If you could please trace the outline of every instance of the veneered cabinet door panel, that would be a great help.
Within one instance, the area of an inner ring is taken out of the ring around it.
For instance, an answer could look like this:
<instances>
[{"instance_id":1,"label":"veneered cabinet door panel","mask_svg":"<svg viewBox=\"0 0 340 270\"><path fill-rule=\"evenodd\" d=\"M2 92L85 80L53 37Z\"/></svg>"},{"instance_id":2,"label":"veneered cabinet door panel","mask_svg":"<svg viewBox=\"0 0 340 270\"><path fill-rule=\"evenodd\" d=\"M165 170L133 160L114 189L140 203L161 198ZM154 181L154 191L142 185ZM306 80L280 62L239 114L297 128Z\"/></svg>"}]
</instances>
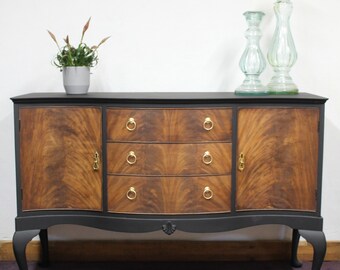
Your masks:
<instances>
[{"instance_id":1,"label":"veneered cabinet door panel","mask_svg":"<svg viewBox=\"0 0 340 270\"><path fill-rule=\"evenodd\" d=\"M102 210L102 170L101 165L102 133L102 117L101 108L95 107L68 107L23 107L19 109L20 129L20 177L22 192L22 211L56 209L71 210L75 209L88 210ZM98 152L98 170L94 170L94 154Z\"/></svg>"},{"instance_id":2,"label":"veneered cabinet door panel","mask_svg":"<svg viewBox=\"0 0 340 270\"><path fill-rule=\"evenodd\" d=\"M316 197L317 185L318 149L319 135L318 131L319 113L319 108L298 108L242 108L238 110L238 140L237 149L236 210L245 210L274 209L287 210L316 211L317 204ZM240 167L244 161L243 171Z\"/></svg>"}]
</instances>

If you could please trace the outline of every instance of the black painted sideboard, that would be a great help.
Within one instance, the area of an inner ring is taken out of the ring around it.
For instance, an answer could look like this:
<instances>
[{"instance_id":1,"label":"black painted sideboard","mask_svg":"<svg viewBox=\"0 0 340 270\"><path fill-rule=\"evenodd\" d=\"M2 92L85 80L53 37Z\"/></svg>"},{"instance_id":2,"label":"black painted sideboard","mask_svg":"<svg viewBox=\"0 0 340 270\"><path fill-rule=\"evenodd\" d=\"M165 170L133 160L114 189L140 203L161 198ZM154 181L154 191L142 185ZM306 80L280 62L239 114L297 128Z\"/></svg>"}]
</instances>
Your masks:
<instances>
[{"instance_id":1,"label":"black painted sideboard","mask_svg":"<svg viewBox=\"0 0 340 270\"><path fill-rule=\"evenodd\" d=\"M305 93L283 96L237 96L232 93L90 93L86 95L67 95L63 93L33 93L12 98L14 106L16 153L17 205L16 231L13 238L15 256L21 270L27 270L25 251L27 243L39 233L43 249L43 264L48 265L48 227L59 224L76 224L114 231L135 233L162 230L171 237L177 230L198 233L219 232L265 224L281 224L292 228L292 266L298 266L297 251L300 234L314 246L313 270L320 270L326 251L326 241L322 229L321 204L324 108L325 98Z\"/></svg>"}]
</instances>

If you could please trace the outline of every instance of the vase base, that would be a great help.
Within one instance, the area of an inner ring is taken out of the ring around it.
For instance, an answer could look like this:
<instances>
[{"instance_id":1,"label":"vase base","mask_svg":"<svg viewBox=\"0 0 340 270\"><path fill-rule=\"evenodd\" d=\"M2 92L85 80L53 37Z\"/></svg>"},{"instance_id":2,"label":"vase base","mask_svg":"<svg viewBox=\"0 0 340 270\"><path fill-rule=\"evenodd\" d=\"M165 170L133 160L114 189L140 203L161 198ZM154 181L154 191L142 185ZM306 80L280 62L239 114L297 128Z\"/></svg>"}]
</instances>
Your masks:
<instances>
[{"instance_id":1,"label":"vase base","mask_svg":"<svg viewBox=\"0 0 340 270\"><path fill-rule=\"evenodd\" d=\"M260 96L269 95L269 92L263 92L247 91L235 91L235 95L244 96Z\"/></svg>"},{"instance_id":2,"label":"vase base","mask_svg":"<svg viewBox=\"0 0 340 270\"><path fill-rule=\"evenodd\" d=\"M268 89L261 84L255 85L247 85L243 84L235 90L235 94L238 95L268 95Z\"/></svg>"},{"instance_id":3,"label":"vase base","mask_svg":"<svg viewBox=\"0 0 340 270\"><path fill-rule=\"evenodd\" d=\"M274 95L297 95L299 93L296 89L296 91L269 91L269 93L267 94Z\"/></svg>"},{"instance_id":4,"label":"vase base","mask_svg":"<svg viewBox=\"0 0 340 270\"><path fill-rule=\"evenodd\" d=\"M298 94L298 88L289 74L289 68L283 68L279 69L276 69L274 75L269 83L268 83L267 87L270 94L275 94L279 95L284 94Z\"/></svg>"},{"instance_id":5,"label":"vase base","mask_svg":"<svg viewBox=\"0 0 340 270\"><path fill-rule=\"evenodd\" d=\"M299 91L297 87L294 83L288 84L275 84L271 83L267 85L269 94L282 95L293 95L298 94Z\"/></svg>"}]
</instances>

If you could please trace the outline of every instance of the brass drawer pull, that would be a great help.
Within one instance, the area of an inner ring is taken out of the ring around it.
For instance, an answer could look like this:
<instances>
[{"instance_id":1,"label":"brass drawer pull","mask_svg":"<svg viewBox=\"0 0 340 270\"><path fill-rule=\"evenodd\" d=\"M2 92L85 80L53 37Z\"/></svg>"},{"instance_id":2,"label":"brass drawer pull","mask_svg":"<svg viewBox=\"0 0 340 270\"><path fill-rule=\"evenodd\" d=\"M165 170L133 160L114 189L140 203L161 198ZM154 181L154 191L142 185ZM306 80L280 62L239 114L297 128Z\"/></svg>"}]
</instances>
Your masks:
<instances>
[{"instance_id":1,"label":"brass drawer pull","mask_svg":"<svg viewBox=\"0 0 340 270\"><path fill-rule=\"evenodd\" d=\"M137 193L134 187L130 187L126 194L127 199L131 200L131 201L136 199L137 195Z\"/></svg>"},{"instance_id":2,"label":"brass drawer pull","mask_svg":"<svg viewBox=\"0 0 340 270\"><path fill-rule=\"evenodd\" d=\"M210 117L206 117L204 122L203 124L203 128L208 131L212 130L214 126L214 124Z\"/></svg>"},{"instance_id":3,"label":"brass drawer pull","mask_svg":"<svg viewBox=\"0 0 340 270\"><path fill-rule=\"evenodd\" d=\"M210 186L209 188L208 186L204 188L203 195L204 199L209 200L213 198L213 193L211 189L210 190Z\"/></svg>"},{"instance_id":4,"label":"brass drawer pull","mask_svg":"<svg viewBox=\"0 0 340 270\"><path fill-rule=\"evenodd\" d=\"M98 171L99 169L99 153L96 151L93 157L94 160L93 165L93 169L94 171Z\"/></svg>"},{"instance_id":5,"label":"brass drawer pull","mask_svg":"<svg viewBox=\"0 0 340 270\"><path fill-rule=\"evenodd\" d=\"M203 163L207 165L211 164L213 160L213 158L209 151L206 151L203 156L202 159Z\"/></svg>"},{"instance_id":6,"label":"brass drawer pull","mask_svg":"<svg viewBox=\"0 0 340 270\"><path fill-rule=\"evenodd\" d=\"M238 169L241 173L245 168L245 157L244 153L241 152L239 158L239 162Z\"/></svg>"},{"instance_id":7,"label":"brass drawer pull","mask_svg":"<svg viewBox=\"0 0 340 270\"><path fill-rule=\"evenodd\" d=\"M137 126L136 122L134 118L129 118L127 122L126 123L126 129L129 131L133 131L135 130Z\"/></svg>"},{"instance_id":8,"label":"brass drawer pull","mask_svg":"<svg viewBox=\"0 0 340 270\"><path fill-rule=\"evenodd\" d=\"M130 151L127 156L126 159L127 163L131 165L135 164L137 160L137 159L136 155L134 151Z\"/></svg>"}]
</instances>

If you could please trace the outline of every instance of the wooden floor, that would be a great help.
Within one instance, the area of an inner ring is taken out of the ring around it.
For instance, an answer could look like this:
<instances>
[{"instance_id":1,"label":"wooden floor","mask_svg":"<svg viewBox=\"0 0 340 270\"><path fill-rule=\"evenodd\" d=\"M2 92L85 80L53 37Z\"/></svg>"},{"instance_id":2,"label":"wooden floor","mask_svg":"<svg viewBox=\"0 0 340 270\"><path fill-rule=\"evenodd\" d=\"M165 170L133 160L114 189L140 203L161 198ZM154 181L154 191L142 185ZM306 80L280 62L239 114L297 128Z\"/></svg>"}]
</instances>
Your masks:
<instances>
[{"instance_id":1,"label":"wooden floor","mask_svg":"<svg viewBox=\"0 0 340 270\"><path fill-rule=\"evenodd\" d=\"M202 263L198 262L168 262L170 263L162 262L129 262L125 263L121 262L117 263L116 262L108 263L53 263L47 268L42 268L37 265L38 264L30 261L28 270L41 270L45 269L52 270L126 270L223 270L294 270L292 269L311 270L311 262L305 262L301 268L293 268L286 262L279 262L207 262ZM0 262L0 270L18 270L18 267L15 262ZM340 270L340 262L324 262L322 270Z\"/></svg>"}]
</instances>

